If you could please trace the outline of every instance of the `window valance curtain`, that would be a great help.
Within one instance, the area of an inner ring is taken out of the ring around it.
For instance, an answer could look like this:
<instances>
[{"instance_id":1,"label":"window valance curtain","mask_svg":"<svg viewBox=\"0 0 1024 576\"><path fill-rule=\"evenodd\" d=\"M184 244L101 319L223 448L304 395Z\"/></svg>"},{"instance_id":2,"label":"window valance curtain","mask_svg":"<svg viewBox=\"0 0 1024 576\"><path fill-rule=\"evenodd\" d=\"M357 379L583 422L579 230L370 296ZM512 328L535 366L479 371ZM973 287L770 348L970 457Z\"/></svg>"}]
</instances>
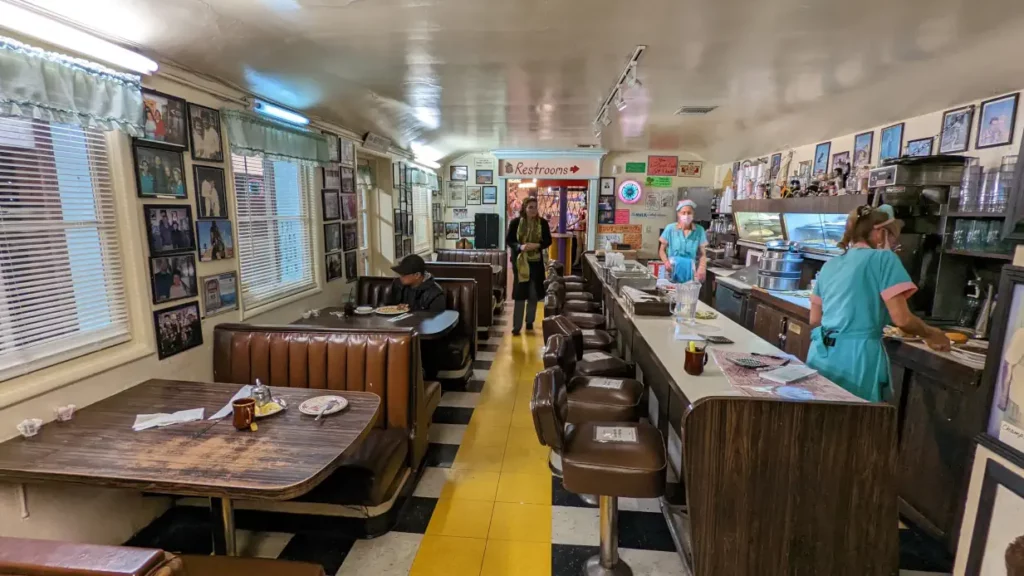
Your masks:
<instances>
[{"instance_id":1,"label":"window valance curtain","mask_svg":"<svg viewBox=\"0 0 1024 576\"><path fill-rule=\"evenodd\" d=\"M232 152L243 156L264 155L270 158L311 161L318 163L326 163L330 160L327 138L320 134L298 128L293 128L264 119L254 114L234 109L221 109L222 115L226 126L229 142Z\"/></svg>"},{"instance_id":2,"label":"window valance curtain","mask_svg":"<svg viewBox=\"0 0 1024 576\"><path fill-rule=\"evenodd\" d=\"M144 132L141 81L139 76L121 73L91 62L40 49L0 36L0 116L34 119L106 130L120 130L132 136L142 136Z\"/></svg>"}]
</instances>

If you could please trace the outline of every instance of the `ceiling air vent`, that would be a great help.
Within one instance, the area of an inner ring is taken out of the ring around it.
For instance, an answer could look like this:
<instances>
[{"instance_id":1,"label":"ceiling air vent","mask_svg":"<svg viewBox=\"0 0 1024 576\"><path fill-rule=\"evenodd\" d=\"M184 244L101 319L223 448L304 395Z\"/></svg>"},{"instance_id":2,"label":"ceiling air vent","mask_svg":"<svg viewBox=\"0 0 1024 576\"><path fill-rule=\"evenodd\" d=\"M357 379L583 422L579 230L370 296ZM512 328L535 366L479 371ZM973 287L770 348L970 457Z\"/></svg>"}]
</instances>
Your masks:
<instances>
[{"instance_id":1,"label":"ceiling air vent","mask_svg":"<svg viewBox=\"0 0 1024 576\"><path fill-rule=\"evenodd\" d=\"M675 115L686 116L705 115L718 108L715 106L684 106L675 112Z\"/></svg>"}]
</instances>

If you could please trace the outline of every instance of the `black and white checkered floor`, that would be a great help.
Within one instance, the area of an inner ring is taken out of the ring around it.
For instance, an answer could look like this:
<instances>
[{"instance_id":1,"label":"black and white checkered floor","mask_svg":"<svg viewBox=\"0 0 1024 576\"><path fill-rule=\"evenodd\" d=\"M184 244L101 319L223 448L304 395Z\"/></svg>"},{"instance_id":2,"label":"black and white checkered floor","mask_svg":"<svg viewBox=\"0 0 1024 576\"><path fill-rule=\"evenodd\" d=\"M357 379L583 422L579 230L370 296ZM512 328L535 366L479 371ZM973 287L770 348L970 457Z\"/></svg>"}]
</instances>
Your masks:
<instances>
[{"instance_id":1,"label":"black and white checkered floor","mask_svg":"<svg viewBox=\"0 0 1024 576\"><path fill-rule=\"evenodd\" d=\"M564 489L547 468L547 450L537 444L528 407L532 376L541 368L539 330L514 337L510 334L511 306L497 319L490 340L482 341L470 383L457 389L447 385L432 426L425 466L413 495L395 504L402 507L396 528L373 540L352 539L344 529L319 521L275 520L274 515L239 513L239 550L242 555L322 563L327 574L377 576L432 575L457 576L579 576L586 558L596 553L598 542L598 511ZM685 574L656 500L624 500L620 503L619 540L622 555L637 576L664 576ZM138 535L130 544L156 546L179 552L209 553L210 543L207 515L199 508L177 507ZM953 562L934 542L901 525L901 576L947 574Z\"/></svg>"}]
</instances>

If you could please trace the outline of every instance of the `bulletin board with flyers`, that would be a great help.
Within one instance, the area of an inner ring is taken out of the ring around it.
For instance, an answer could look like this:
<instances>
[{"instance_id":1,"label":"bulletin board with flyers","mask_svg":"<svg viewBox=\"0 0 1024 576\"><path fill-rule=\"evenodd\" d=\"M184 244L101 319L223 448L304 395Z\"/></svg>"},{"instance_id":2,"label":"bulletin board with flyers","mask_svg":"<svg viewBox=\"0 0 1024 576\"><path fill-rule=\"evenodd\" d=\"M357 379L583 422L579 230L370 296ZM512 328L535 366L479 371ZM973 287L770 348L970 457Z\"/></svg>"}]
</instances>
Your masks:
<instances>
[{"instance_id":1,"label":"bulletin board with flyers","mask_svg":"<svg viewBox=\"0 0 1024 576\"><path fill-rule=\"evenodd\" d=\"M599 225L597 229L596 244L599 249L603 249L609 241L613 244L628 244L635 249L639 249L642 244L642 225Z\"/></svg>"}]
</instances>

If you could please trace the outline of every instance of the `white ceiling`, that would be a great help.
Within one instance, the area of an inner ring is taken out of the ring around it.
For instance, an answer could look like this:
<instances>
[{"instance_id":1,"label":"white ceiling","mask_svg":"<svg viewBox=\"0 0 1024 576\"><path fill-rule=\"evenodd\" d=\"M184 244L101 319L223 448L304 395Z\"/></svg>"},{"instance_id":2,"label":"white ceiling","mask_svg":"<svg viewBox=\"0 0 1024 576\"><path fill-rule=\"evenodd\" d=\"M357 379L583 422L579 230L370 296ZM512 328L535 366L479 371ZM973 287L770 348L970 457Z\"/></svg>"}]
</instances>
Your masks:
<instances>
[{"instance_id":1,"label":"white ceiling","mask_svg":"<svg viewBox=\"0 0 1024 576\"><path fill-rule=\"evenodd\" d=\"M610 150L679 149L719 163L825 139L1024 87L1024 3L1020 0L124 0L22 0L165 59L242 86L266 98L361 131L374 130L407 147L413 139L446 153L499 148L554 149L594 143ZM628 92L625 113L612 112L613 122L596 141L591 124L599 107L637 44L649 46L638 67L644 88ZM683 104L717 104L721 108L702 118L678 118L672 113Z\"/></svg>"}]
</instances>

